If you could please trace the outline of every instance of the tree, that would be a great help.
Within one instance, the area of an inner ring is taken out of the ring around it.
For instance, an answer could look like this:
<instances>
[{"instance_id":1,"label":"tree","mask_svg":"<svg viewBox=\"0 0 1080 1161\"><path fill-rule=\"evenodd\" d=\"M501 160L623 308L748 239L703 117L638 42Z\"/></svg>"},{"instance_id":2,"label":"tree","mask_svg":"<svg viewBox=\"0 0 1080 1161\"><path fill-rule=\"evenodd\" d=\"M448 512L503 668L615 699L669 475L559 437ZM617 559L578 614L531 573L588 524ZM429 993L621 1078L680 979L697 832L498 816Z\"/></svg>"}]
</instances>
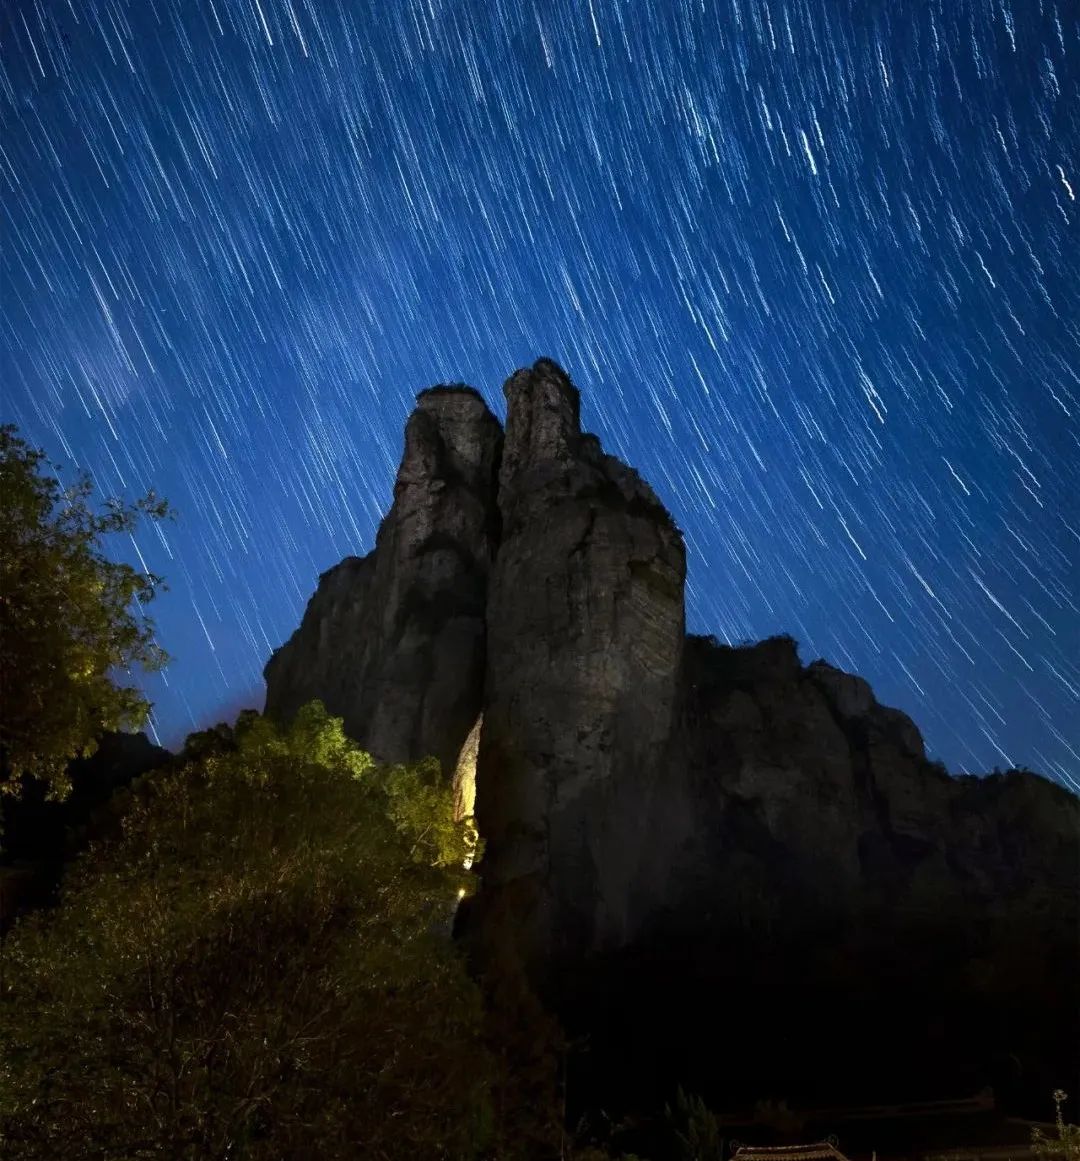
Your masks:
<instances>
[{"instance_id":1,"label":"tree","mask_svg":"<svg viewBox=\"0 0 1080 1161\"><path fill-rule=\"evenodd\" d=\"M142 610L161 585L160 578L105 557L103 537L133 531L141 518L160 519L168 514L167 504L151 493L132 504L110 498L99 511L92 506L93 484L85 475L65 489L54 475L44 452L30 448L11 425L0 426L0 791L17 793L25 775L43 780L56 797L67 793L66 767L72 758L91 755L101 732L123 728L136 729L144 725L151 705L139 690L121 680L134 669L158 670L167 662L166 654L154 643L152 623Z\"/></svg>"},{"instance_id":2,"label":"tree","mask_svg":"<svg viewBox=\"0 0 1080 1161\"><path fill-rule=\"evenodd\" d=\"M119 836L87 853L71 874L60 908L20 920L8 939L0 1004L0 1139L26 1158L276 1159L285 1157L460 1158L475 1156L490 1132L491 1061L484 1044L481 999L448 935L476 838L469 822L454 822L452 790L437 781L436 765L379 767L343 735L341 723L312 702L285 731L255 713L243 714L234 730L202 735L192 760L139 779L120 808Z\"/></svg>"},{"instance_id":3,"label":"tree","mask_svg":"<svg viewBox=\"0 0 1080 1161\"><path fill-rule=\"evenodd\" d=\"M688 1161L721 1161L723 1154L723 1143L718 1119L699 1096L685 1093L681 1086L677 1090L675 1108L666 1107L666 1116L677 1140L681 1156Z\"/></svg>"},{"instance_id":4,"label":"tree","mask_svg":"<svg viewBox=\"0 0 1080 1161\"><path fill-rule=\"evenodd\" d=\"M1032 1151L1036 1156L1046 1158L1059 1158L1063 1161L1078 1161L1080 1157L1080 1127L1065 1122L1062 1107L1068 1095L1061 1089L1054 1091L1056 1139L1047 1137L1041 1128L1037 1127L1032 1130Z\"/></svg>"}]
</instances>

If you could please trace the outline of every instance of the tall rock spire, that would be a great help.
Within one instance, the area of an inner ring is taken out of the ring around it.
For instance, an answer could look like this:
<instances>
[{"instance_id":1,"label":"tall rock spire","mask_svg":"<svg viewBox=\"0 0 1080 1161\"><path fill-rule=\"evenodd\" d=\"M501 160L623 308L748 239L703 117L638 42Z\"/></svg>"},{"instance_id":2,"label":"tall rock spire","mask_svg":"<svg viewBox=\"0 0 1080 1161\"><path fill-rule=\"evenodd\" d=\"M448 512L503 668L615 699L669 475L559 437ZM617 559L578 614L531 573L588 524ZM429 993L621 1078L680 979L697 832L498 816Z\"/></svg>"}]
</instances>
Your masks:
<instances>
[{"instance_id":1,"label":"tall rock spire","mask_svg":"<svg viewBox=\"0 0 1080 1161\"><path fill-rule=\"evenodd\" d=\"M506 889L515 893L518 942L527 957L543 961L622 941L635 917L629 911L648 819L640 811L660 770L673 719L684 630L684 548L678 530L651 490L634 471L601 451L598 440L580 432L578 392L558 365L544 359L506 380L507 426L498 493L504 532L489 584L488 657L484 723L479 755L477 817L486 841L481 908Z\"/></svg>"},{"instance_id":2,"label":"tall rock spire","mask_svg":"<svg viewBox=\"0 0 1080 1161\"><path fill-rule=\"evenodd\" d=\"M495 489L502 437L500 426L476 390L459 385L423 391L406 427L404 452L395 483L393 506L379 528L375 550L362 558L350 557L323 575L297 632L266 664L267 713L288 719L307 701L320 697L332 713L343 717L347 733L382 761L412 761L432 754L451 772L480 711L485 665L485 606L488 574L499 534Z\"/></svg>"}]
</instances>

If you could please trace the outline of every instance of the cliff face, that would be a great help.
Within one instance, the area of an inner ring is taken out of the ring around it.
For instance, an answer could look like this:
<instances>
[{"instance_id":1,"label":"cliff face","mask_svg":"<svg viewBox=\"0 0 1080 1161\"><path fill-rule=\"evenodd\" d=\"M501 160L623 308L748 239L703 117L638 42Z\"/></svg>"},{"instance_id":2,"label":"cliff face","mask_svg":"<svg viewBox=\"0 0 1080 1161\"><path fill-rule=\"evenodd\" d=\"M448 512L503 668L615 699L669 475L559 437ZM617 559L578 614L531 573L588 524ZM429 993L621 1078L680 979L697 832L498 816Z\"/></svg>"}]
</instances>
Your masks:
<instances>
[{"instance_id":1,"label":"cliff face","mask_svg":"<svg viewBox=\"0 0 1080 1161\"><path fill-rule=\"evenodd\" d=\"M477 819L488 846L484 862L485 905L510 885L519 940L528 959L579 954L598 946L623 943L634 919L628 891L647 841L649 797L661 785L666 747L672 731L684 630L683 589L685 562L681 536L649 487L631 470L601 451L598 440L580 433L578 393L558 366L545 360L507 380L508 421L498 493L504 531L491 577L488 604L489 653L477 783Z\"/></svg>"},{"instance_id":2,"label":"cliff face","mask_svg":"<svg viewBox=\"0 0 1080 1161\"><path fill-rule=\"evenodd\" d=\"M841 1091L850 1101L965 1093L993 1083L1002 1099L1034 1098L1077 1072L1080 1032L1080 800L1033 773L954 778L926 760L920 734L905 714L879 705L865 682L819 661L804 667L788 637L734 649L690 637L683 654L679 706L662 795L651 801L649 858L631 894L651 893L653 904L623 946L561 972L558 1001L572 1030L593 1037L589 1088L614 1101L638 1084L648 1093L658 1080L653 1061L677 1061L681 1082L725 1102L770 1094L805 1103L832 1103Z\"/></svg>"},{"instance_id":3,"label":"cliff face","mask_svg":"<svg viewBox=\"0 0 1080 1161\"><path fill-rule=\"evenodd\" d=\"M364 558L349 557L323 575L296 634L273 654L265 669L268 713L286 720L308 701L319 697L331 712L342 717L349 734L383 761L410 761L434 754L449 771L479 714L486 653L485 613L488 578L499 535L495 488L502 438L501 428L477 392L465 387L437 387L422 393L406 427L404 455L395 481L393 506L378 530L375 549Z\"/></svg>"},{"instance_id":4,"label":"cliff face","mask_svg":"<svg viewBox=\"0 0 1080 1161\"><path fill-rule=\"evenodd\" d=\"M592 1093L667 1092L676 1081L727 1102L739 1095L822 1096L955 1093L984 1084L1064 1084L1079 1042L1080 802L1034 774L955 780L927 761L919 731L903 713L878 705L867 683L819 661L804 667L786 637L735 650L683 633L684 552L680 533L647 484L580 431L578 393L556 364L543 360L508 379L506 440L477 394L461 388L424 392L410 421L393 504L369 557L346 560L324 576L298 631L267 665L267 711L284 716L318 695L359 742L385 761L437 754L447 772L476 761L477 821L487 844L478 894L460 923L477 948L510 950L572 1030L590 1037L590 1053L575 1064Z\"/></svg>"}]
</instances>

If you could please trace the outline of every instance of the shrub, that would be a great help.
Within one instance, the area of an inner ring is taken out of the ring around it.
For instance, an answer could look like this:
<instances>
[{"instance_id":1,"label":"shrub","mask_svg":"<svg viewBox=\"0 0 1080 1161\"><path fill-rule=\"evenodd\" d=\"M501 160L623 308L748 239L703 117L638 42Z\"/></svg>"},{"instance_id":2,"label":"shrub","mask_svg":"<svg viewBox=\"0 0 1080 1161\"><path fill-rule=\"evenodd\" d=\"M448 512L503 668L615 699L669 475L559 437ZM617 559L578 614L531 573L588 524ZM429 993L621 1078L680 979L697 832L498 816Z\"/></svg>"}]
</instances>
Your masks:
<instances>
[{"instance_id":1,"label":"shrub","mask_svg":"<svg viewBox=\"0 0 1080 1161\"><path fill-rule=\"evenodd\" d=\"M144 778L131 790L118 839L88 851L71 874L59 909L20 921L7 941L0 1011L0 1111L4 1144L26 1159L177 1158L460 1158L475 1156L490 1131L490 1058L483 1043L481 1001L448 937L474 835L467 823L453 822L451 790L435 782L431 766L380 768L345 737L339 723L313 702L285 732L254 713L243 716L233 733L204 739L195 759Z\"/></svg>"}]
</instances>

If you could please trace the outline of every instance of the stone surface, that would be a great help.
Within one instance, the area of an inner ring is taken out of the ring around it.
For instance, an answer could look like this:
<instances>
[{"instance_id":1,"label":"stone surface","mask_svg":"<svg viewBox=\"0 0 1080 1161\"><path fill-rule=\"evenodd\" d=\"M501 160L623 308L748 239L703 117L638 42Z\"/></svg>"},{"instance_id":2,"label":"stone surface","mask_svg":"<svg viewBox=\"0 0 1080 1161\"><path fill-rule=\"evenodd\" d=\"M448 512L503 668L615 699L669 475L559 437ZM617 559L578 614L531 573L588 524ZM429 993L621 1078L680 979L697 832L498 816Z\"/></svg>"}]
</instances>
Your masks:
<instances>
[{"instance_id":1,"label":"stone surface","mask_svg":"<svg viewBox=\"0 0 1080 1161\"><path fill-rule=\"evenodd\" d=\"M284 716L318 695L379 758L394 760L436 754L456 774L462 811L475 785L477 822L486 844L480 888L459 921L481 967L511 957L590 1050L573 1061L577 1087L605 1103L666 1097L678 1082L714 1101L770 1094L794 1100L956 1095L992 1082L1043 1098L1080 1068L1080 801L1060 787L1031 774L956 779L928 760L918 729L903 712L879 705L867 683L820 660L804 667L790 637L734 649L684 632L684 549L677 527L646 483L580 429L578 392L559 367L544 359L508 379L506 439L477 395L461 388L424 393L410 421L393 503L371 555L347 560L323 577L298 633L267 665L268 710Z\"/></svg>"},{"instance_id":2,"label":"stone surface","mask_svg":"<svg viewBox=\"0 0 1080 1161\"><path fill-rule=\"evenodd\" d=\"M841 1091L852 1100L957 1094L995 1083L1002 1098L1036 1100L1077 1071L1080 1016L1080 802L1060 786L1026 772L958 780L926 760L919 734L906 715L879 705L865 682L818 662L804 668L789 637L732 650L705 638L689 638L684 651L679 706L661 797L639 801L650 813L650 883L632 883L631 895L654 903L618 950L561 974L558 1001L573 1033L591 1037L588 1088L611 1106L643 1084L646 1099L677 1080L717 1102L770 1093L803 1103L826 1103ZM656 1060L673 1062L657 1076Z\"/></svg>"},{"instance_id":3,"label":"stone surface","mask_svg":"<svg viewBox=\"0 0 1080 1161\"><path fill-rule=\"evenodd\" d=\"M506 381L507 429L498 492L504 532L492 573L488 604L488 670L477 782L477 819L488 847L483 864L483 893L490 896L511 881L529 880L535 887L528 903L520 890L517 920L526 958L564 957L623 942L634 921L632 888L647 841L649 796L659 791L663 758L673 720L684 629L683 590L685 562L681 535L647 484L580 431L578 392L555 363L541 361Z\"/></svg>"},{"instance_id":4,"label":"stone surface","mask_svg":"<svg viewBox=\"0 0 1080 1161\"><path fill-rule=\"evenodd\" d=\"M351 736L383 761L409 761L434 754L448 772L455 768L461 748L480 713L486 651L485 608L488 574L499 536L495 488L502 438L500 426L476 391L462 386L433 388L421 394L406 427L404 452L395 485L393 506L379 528L374 551L362 558L349 558L323 575L296 634L270 658L266 671L268 714L287 720L307 701L319 697L331 712L342 717Z\"/></svg>"}]
</instances>

